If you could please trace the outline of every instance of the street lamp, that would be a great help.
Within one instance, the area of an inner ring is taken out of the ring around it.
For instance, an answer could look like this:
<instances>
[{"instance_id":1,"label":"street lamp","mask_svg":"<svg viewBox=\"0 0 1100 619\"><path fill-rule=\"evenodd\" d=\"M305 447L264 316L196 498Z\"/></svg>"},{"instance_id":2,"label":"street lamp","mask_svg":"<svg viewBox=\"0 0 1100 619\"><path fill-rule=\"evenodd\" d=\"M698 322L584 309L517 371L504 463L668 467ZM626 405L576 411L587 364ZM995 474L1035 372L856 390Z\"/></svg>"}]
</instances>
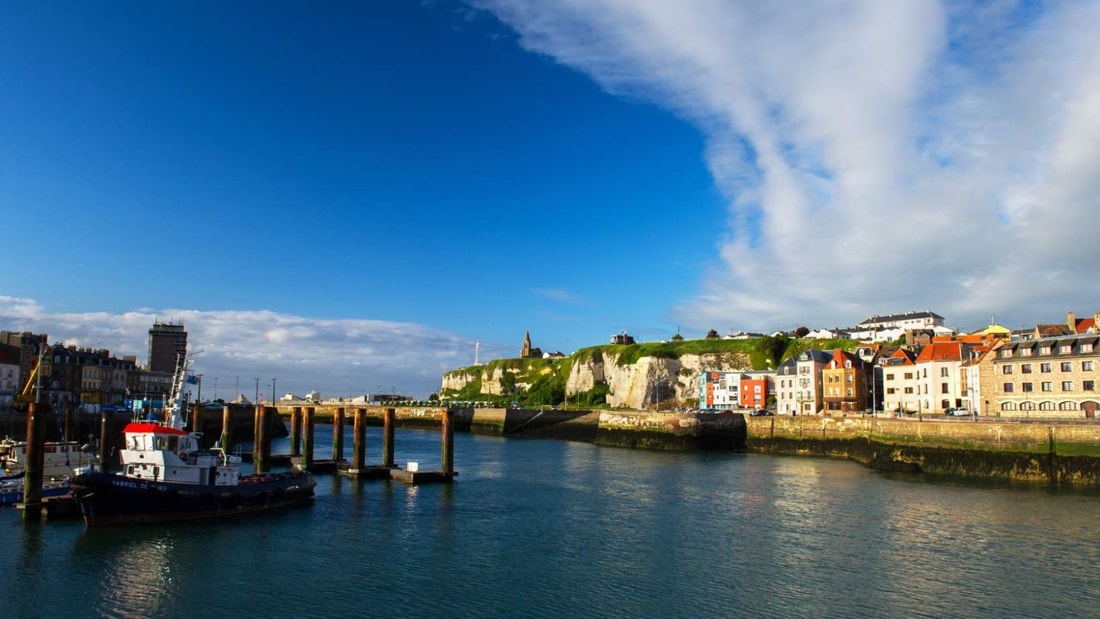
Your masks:
<instances>
[{"instance_id":1,"label":"street lamp","mask_svg":"<svg viewBox=\"0 0 1100 619\"><path fill-rule=\"evenodd\" d=\"M254 404L257 404L259 401L259 382L260 378L256 376L255 381L255 397Z\"/></svg>"},{"instance_id":2,"label":"street lamp","mask_svg":"<svg viewBox=\"0 0 1100 619\"><path fill-rule=\"evenodd\" d=\"M276 395L275 386L277 379L277 377L273 377L272 380L272 394L271 399L273 406L276 400Z\"/></svg>"}]
</instances>

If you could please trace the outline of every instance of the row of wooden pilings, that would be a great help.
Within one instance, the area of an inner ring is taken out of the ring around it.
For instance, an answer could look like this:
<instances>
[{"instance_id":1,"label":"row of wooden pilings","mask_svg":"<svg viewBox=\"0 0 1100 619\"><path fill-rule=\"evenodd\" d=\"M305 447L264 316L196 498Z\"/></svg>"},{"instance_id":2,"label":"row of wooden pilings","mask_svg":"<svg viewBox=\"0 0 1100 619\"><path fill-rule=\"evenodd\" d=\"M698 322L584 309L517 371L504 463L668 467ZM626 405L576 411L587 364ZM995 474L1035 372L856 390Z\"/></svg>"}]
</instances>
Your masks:
<instances>
[{"instance_id":1,"label":"row of wooden pilings","mask_svg":"<svg viewBox=\"0 0 1100 619\"><path fill-rule=\"evenodd\" d=\"M367 408L356 408L353 417L353 442L351 463L346 462L344 456L344 432L347 414L345 407L339 407L333 415L333 435L332 460L324 463L349 476L371 475L377 477L380 471L395 471L395 444L396 412L395 408L386 408L383 413L383 429L382 462L376 466L367 466L366 459ZM320 468L314 457L315 435L315 407L293 407L290 418L290 458L295 465L306 470ZM456 474L454 470L454 425L451 410L444 409L442 413L441 471L415 471L394 476L410 482L433 481L451 481ZM270 471L272 461L270 432L272 417L279 416L276 407L257 405L254 412L253 465L257 474ZM231 409L223 406L223 418L221 444L225 446L231 445ZM200 427L201 411L196 408L194 427Z\"/></svg>"}]
</instances>

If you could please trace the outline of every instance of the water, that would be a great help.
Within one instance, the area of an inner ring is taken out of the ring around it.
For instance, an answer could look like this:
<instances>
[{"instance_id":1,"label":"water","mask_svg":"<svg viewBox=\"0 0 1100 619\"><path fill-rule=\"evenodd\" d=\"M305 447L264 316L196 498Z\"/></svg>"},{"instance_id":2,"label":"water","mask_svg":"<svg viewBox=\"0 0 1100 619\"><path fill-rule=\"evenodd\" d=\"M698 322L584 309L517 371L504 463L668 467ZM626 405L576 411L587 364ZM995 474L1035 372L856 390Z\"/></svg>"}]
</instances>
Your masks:
<instances>
[{"instance_id":1,"label":"water","mask_svg":"<svg viewBox=\"0 0 1100 619\"><path fill-rule=\"evenodd\" d=\"M85 530L80 522L22 523L16 510L0 510L0 617L193 617L197 616L338 617L1061 617L1096 616L1100 596L1100 493L934 481L917 476L887 476L847 462L759 455L650 453L563 442L491 438L460 434L455 436L456 484L419 486L321 476L313 506L231 522ZM424 470L439 467L439 436L437 432L398 431L397 461L418 460ZM368 462L380 461L380 432L370 429ZM318 458L332 437L318 428Z\"/></svg>"}]
</instances>

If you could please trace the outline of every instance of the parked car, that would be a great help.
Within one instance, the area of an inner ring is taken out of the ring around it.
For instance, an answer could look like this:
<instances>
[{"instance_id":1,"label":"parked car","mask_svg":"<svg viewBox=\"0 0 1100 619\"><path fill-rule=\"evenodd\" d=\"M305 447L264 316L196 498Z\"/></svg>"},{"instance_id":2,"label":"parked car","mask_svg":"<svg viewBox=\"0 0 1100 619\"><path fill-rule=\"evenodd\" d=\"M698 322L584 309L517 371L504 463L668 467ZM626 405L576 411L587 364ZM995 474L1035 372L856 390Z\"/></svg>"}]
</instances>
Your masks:
<instances>
[{"instance_id":1,"label":"parked car","mask_svg":"<svg viewBox=\"0 0 1100 619\"><path fill-rule=\"evenodd\" d=\"M773 412L765 409L759 409L751 411L750 416L773 416L774 414Z\"/></svg>"},{"instance_id":2,"label":"parked car","mask_svg":"<svg viewBox=\"0 0 1100 619\"><path fill-rule=\"evenodd\" d=\"M970 416L972 412L967 409L963 408L951 408L946 411L945 416Z\"/></svg>"}]
</instances>

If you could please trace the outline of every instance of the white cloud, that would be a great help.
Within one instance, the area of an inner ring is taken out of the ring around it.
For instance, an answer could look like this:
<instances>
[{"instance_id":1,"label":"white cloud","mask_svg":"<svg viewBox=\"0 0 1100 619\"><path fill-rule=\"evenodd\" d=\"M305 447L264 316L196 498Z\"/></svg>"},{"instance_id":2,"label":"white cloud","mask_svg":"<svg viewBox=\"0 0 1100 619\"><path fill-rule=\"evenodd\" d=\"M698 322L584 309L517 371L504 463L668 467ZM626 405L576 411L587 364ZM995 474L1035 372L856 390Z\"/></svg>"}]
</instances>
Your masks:
<instances>
[{"instance_id":1,"label":"white cloud","mask_svg":"<svg viewBox=\"0 0 1100 619\"><path fill-rule=\"evenodd\" d=\"M95 313L51 313L33 300L0 295L0 329L49 334L50 341L111 351L115 357L134 355L140 364L146 361L148 331L156 320L184 323L188 333L189 347L195 358L194 371L203 374L203 396L213 398L216 378L217 397L230 398L238 387L250 400L255 396L256 378L260 378L259 388L269 399L274 376L277 396L289 391L301 395L316 388L326 397L394 389L420 399L439 389L443 372L473 364L474 340L416 324L359 319L315 319L267 311L201 311L181 309L145 309L121 314ZM482 342L482 358L495 358L499 352L491 343Z\"/></svg>"},{"instance_id":2,"label":"white cloud","mask_svg":"<svg viewBox=\"0 0 1100 619\"><path fill-rule=\"evenodd\" d=\"M1070 309L1091 314L1098 292L1089 251L1100 229L1094 217L1100 202L1100 48L1098 2L939 4L925 1L729 2L718 0L480 0L476 3L519 32L521 45L589 75L610 93L650 101L694 122L707 135L707 161L716 184L729 199L730 228L715 231L718 260L701 278L701 292L673 310L677 321L700 328L716 325L768 328L797 323L846 324L873 314L931 308L963 326L977 326L992 313L1015 315L1020 322L1050 320Z\"/></svg>"}]
</instances>

